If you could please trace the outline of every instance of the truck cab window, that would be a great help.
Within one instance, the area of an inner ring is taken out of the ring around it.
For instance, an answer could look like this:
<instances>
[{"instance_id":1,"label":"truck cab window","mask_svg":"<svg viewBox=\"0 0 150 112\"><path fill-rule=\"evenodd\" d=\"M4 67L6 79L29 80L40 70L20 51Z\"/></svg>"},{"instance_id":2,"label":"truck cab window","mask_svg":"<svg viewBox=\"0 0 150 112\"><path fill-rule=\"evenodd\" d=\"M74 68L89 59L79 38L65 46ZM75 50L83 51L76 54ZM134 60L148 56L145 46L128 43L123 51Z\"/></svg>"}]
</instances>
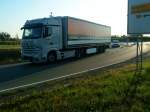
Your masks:
<instances>
[{"instance_id":1,"label":"truck cab window","mask_svg":"<svg viewBox=\"0 0 150 112\"><path fill-rule=\"evenodd\" d=\"M23 38L27 39L31 38L29 39L33 39L34 37L34 39L39 38L41 37L42 29L43 28L26 28L24 29Z\"/></svg>"},{"instance_id":2,"label":"truck cab window","mask_svg":"<svg viewBox=\"0 0 150 112\"><path fill-rule=\"evenodd\" d=\"M52 35L52 28L50 27L45 27L44 30L43 37L47 37Z\"/></svg>"}]
</instances>

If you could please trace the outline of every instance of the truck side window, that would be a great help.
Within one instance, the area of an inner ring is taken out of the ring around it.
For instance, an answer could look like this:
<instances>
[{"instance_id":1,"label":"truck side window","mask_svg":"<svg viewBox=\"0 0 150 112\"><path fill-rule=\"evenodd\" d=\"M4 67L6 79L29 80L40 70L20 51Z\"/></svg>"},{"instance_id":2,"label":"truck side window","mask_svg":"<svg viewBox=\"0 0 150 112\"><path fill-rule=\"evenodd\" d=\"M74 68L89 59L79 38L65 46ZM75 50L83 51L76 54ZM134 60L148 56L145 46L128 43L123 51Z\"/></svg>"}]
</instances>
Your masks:
<instances>
[{"instance_id":1,"label":"truck side window","mask_svg":"<svg viewBox=\"0 0 150 112\"><path fill-rule=\"evenodd\" d=\"M48 35L51 36L52 34L52 27L49 27L48 30Z\"/></svg>"},{"instance_id":2,"label":"truck side window","mask_svg":"<svg viewBox=\"0 0 150 112\"><path fill-rule=\"evenodd\" d=\"M52 35L52 28L50 27L45 27L44 30L43 37L47 37Z\"/></svg>"}]
</instances>

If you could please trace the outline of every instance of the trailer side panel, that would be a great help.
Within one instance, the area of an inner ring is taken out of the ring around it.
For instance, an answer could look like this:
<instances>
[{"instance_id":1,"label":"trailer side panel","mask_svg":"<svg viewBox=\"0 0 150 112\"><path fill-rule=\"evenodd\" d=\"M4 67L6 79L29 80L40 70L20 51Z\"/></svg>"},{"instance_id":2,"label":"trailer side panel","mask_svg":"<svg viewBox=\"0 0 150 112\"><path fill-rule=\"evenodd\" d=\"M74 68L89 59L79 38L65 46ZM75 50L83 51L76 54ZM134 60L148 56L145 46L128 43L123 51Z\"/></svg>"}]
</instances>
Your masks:
<instances>
[{"instance_id":1,"label":"trailer side panel","mask_svg":"<svg viewBox=\"0 0 150 112\"><path fill-rule=\"evenodd\" d=\"M86 21L74 18L68 17L68 23L67 23L68 25L67 30L68 28L68 42L67 40L68 47L77 47L83 45L81 46L94 45L106 44L110 43L111 39L111 29L110 27L98 24Z\"/></svg>"}]
</instances>

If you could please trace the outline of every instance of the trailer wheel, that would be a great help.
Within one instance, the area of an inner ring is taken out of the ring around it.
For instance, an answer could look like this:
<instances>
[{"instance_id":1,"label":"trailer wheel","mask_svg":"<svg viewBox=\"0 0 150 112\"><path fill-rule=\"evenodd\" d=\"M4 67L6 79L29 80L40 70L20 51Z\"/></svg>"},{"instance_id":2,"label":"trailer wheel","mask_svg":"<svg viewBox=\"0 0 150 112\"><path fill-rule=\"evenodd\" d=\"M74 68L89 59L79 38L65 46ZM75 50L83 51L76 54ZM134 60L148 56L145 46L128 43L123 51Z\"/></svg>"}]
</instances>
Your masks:
<instances>
[{"instance_id":1,"label":"trailer wheel","mask_svg":"<svg viewBox=\"0 0 150 112\"><path fill-rule=\"evenodd\" d=\"M48 54L47 58L47 62L50 63L57 61L56 60L56 53L52 52Z\"/></svg>"},{"instance_id":2,"label":"trailer wheel","mask_svg":"<svg viewBox=\"0 0 150 112\"><path fill-rule=\"evenodd\" d=\"M86 54L86 49L84 48L80 50L81 54L81 57L84 57Z\"/></svg>"},{"instance_id":3,"label":"trailer wheel","mask_svg":"<svg viewBox=\"0 0 150 112\"><path fill-rule=\"evenodd\" d=\"M106 46L104 46L102 52L103 54L106 50Z\"/></svg>"},{"instance_id":4,"label":"trailer wheel","mask_svg":"<svg viewBox=\"0 0 150 112\"><path fill-rule=\"evenodd\" d=\"M98 51L97 49L98 53L102 53L103 49L103 47L99 46L101 47L96 48L98 49Z\"/></svg>"},{"instance_id":5,"label":"trailer wheel","mask_svg":"<svg viewBox=\"0 0 150 112\"><path fill-rule=\"evenodd\" d=\"M76 49L75 53L75 57L78 58L82 57L81 56L80 49Z\"/></svg>"},{"instance_id":6,"label":"trailer wheel","mask_svg":"<svg viewBox=\"0 0 150 112\"><path fill-rule=\"evenodd\" d=\"M96 49L98 49L98 53L104 53L106 49L105 46L101 46Z\"/></svg>"}]
</instances>

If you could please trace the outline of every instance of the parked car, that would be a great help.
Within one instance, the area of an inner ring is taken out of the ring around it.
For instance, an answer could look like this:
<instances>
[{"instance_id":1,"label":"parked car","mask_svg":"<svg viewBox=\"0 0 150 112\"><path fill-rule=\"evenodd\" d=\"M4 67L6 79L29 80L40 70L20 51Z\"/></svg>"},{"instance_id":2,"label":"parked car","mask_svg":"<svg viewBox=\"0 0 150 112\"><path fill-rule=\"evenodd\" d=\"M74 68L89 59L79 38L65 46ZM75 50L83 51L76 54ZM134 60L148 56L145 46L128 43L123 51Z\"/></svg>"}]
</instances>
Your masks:
<instances>
[{"instance_id":1,"label":"parked car","mask_svg":"<svg viewBox=\"0 0 150 112\"><path fill-rule=\"evenodd\" d=\"M111 43L111 48L116 48L120 47L120 43L119 40L113 40Z\"/></svg>"}]
</instances>

